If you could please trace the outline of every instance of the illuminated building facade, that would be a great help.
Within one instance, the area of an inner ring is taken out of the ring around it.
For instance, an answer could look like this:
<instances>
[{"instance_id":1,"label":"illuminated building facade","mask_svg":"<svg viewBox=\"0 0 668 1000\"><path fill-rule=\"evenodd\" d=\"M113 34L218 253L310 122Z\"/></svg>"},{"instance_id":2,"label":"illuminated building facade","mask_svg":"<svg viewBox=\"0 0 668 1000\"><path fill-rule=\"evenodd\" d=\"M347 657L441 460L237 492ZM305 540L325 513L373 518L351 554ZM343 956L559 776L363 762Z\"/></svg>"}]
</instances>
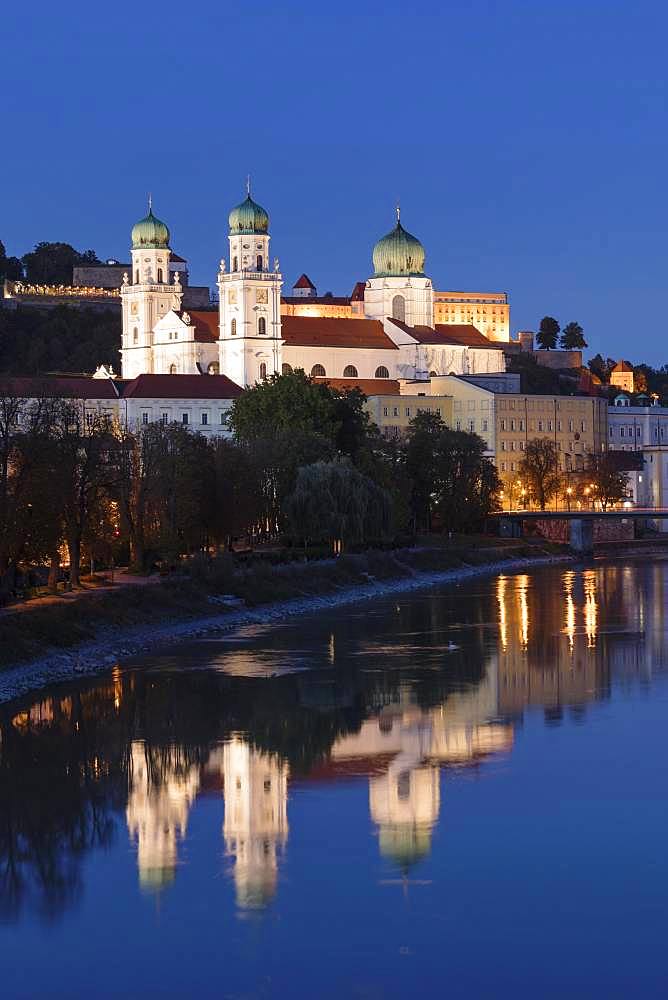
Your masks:
<instances>
[{"instance_id":1,"label":"illuminated building facade","mask_svg":"<svg viewBox=\"0 0 668 1000\"><path fill-rule=\"evenodd\" d=\"M221 260L218 275L219 309L217 314L182 309L183 290L177 273L171 272L170 230L151 212L132 229L132 266L121 287L123 310L122 375L129 379L143 373L174 374L222 374L242 388L273 375L300 368L315 377L367 379L428 378L430 374L502 372L505 368L501 330L488 317L493 339L486 337L472 321L439 323L432 280L425 272L425 251L420 241L403 227L397 210L396 226L373 246L373 273L365 283L356 285L349 300L318 296L311 280L302 274L288 300L281 300L282 280L278 258L270 259L269 215L251 196L249 188L246 199L229 213L229 255Z\"/></svg>"}]
</instances>

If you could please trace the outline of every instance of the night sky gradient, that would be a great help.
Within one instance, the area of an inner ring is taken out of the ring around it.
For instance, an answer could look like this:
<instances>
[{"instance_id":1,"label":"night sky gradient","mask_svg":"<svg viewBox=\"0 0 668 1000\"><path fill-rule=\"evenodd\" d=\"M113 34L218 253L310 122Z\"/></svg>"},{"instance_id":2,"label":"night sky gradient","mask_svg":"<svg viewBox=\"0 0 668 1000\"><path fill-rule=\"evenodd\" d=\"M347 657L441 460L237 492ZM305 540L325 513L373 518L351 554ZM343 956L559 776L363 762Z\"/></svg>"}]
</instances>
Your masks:
<instances>
[{"instance_id":1,"label":"night sky gradient","mask_svg":"<svg viewBox=\"0 0 668 1000\"><path fill-rule=\"evenodd\" d=\"M127 260L130 228L145 212L146 192L153 191L155 212L171 226L173 249L190 260L192 282L213 285L219 258L227 251L227 211L243 197L246 173L252 173L254 195L271 213L272 253L279 256L287 287L305 270L322 292L348 293L356 280L369 276L372 243L393 226L395 202L401 199L403 224L427 246L427 269L437 289L504 290L511 295L513 331L535 327L544 313L583 323L591 351L663 365L666 320L668 131L666 119L668 7L659 2L521 2L280 4L211 2L118 5L38 3L6 6L0 23L0 79L3 113L0 234L9 254L23 255L38 240L59 240Z\"/></svg>"}]
</instances>

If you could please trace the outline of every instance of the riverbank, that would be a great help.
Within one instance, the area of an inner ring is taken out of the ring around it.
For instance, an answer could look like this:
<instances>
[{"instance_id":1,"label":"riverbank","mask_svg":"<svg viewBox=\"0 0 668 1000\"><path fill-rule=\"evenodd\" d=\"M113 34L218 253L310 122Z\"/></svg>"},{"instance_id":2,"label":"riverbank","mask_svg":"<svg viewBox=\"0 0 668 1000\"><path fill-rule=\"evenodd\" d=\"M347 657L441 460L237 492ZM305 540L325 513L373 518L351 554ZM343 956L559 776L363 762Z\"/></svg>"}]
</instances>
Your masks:
<instances>
[{"instance_id":1,"label":"riverbank","mask_svg":"<svg viewBox=\"0 0 668 1000\"><path fill-rule=\"evenodd\" d=\"M0 702L5 702L44 686L106 671L122 660L180 640L196 638L249 624L279 622L287 617L450 582L455 583L479 575L572 560L572 556L557 546L516 542L493 544L488 541L468 547L449 546L366 553L313 563L255 567L230 574L229 567L166 582L154 587L123 588L123 592L90 596L84 606L54 606L4 618L0 624Z\"/></svg>"}]
</instances>

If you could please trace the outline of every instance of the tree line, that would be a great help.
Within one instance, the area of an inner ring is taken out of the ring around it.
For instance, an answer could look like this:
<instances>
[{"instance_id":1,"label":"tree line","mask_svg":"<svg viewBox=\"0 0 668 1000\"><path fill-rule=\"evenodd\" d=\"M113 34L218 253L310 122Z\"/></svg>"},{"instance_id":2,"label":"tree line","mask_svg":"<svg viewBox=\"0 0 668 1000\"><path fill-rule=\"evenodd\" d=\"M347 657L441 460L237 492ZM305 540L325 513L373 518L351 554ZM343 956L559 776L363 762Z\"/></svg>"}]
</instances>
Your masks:
<instances>
[{"instance_id":1,"label":"tree line","mask_svg":"<svg viewBox=\"0 0 668 1000\"><path fill-rule=\"evenodd\" d=\"M127 561L139 572L161 563L176 564L184 555L232 548L235 538L274 542L306 549L320 546L335 551L391 542L403 535L432 530L465 531L478 530L493 507L500 483L479 436L447 428L437 414L418 413L404 439L386 440L370 420L360 391L339 392L298 372L266 379L235 400L229 418L231 437L208 439L182 425L155 423L129 429L84 409L78 400L39 398L29 402L15 397L0 381L0 594L10 595L22 567L49 567L49 583L56 586L63 557L69 565L70 583L78 587L82 565Z\"/></svg>"},{"instance_id":2,"label":"tree line","mask_svg":"<svg viewBox=\"0 0 668 1000\"><path fill-rule=\"evenodd\" d=\"M73 267L100 264L101 262L94 250L78 251L68 243L42 241L36 244L32 251L25 254L20 258L7 255L4 244L0 240L0 284L4 279L13 280L25 280L31 283L53 285L72 285Z\"/></svg>"},{"instance_id":3,"label":"tree line","mask_svg":"<svg viewBox=\"0 0 668 1000\"><path fill-rule=\"evenodd\" d=\"M541 319L536 339L541 349L548 350L553 350L558 347L564 350L580 350L587 347L582 326L576 321L568 322L562 330L559 323L554 317L546 316Z\"/></svg>"}]
</instances>

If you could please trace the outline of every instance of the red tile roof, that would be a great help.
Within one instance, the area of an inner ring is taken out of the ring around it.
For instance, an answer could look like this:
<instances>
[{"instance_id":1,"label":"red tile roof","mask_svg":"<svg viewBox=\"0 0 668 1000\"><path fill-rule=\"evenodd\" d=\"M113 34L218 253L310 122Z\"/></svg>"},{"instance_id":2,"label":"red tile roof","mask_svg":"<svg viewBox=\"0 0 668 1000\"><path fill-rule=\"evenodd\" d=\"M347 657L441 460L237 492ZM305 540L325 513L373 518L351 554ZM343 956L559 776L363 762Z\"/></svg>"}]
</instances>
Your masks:
<instances>
[{"instance_id":1,"label":"red tile roof","mask_svg":"<svg viewBox=\"0 0 668 1000\"><path fill-rule=\"evenodd\" d=\"M366 284L364 281L357 281L352 291L351 296L351 301L361 301L364 299L364 295Z\"/></svg>"},{"instance_id":2,"label":"red tile roof","mask_svg":"<svg viewBox=\"0 0 668 1000\"><path fill-rule=\"evenodd\" d=\"M282 316L282 335L286 345L298 347L351 348L366 348L392 350L399 349L385 333L381 322L373 320L346 318L325 318L302 316Z\"/></svg>"},{"instance_id":3,"label":"red tile roof","mask_svg":"<svg viewBox=\"0 0 668 1000\"><path fill-rule=\"evenodd\" d=\"M481 349L486 349L503 350L503 343L491 341L486 337L473 324L437 324L435 328L437 333L441 334L449 343L454 344Z\"/></svg>"},{"instance_id":4,"label":"red tile roof","mask_svg":"<svg viewBox=\"0 0 668 1000\"><path fill-rule=\"evenodd\" d=\"M346 391L357 388L367 396L376 395L400 395L399 381L393 379L373 378L343 378L315 377L314 382L324 383L337 390Z\"/></svg>"},{"instance_id":5,"label":"red tile roof","mask_svg":"<svg viewBox=\"0 0 668 1000\"><path fill-rule=\"evenodd\" d=\"M633 372L633 366L628 362L624 360L621 360L613 367L612 372Z\"/></svg>"},{"instance_id":6,"label":"red tile roof","mask_svg":"<svg viewBox=\"0 0 668 1000\"><path fill-rule=\"evenodd\" d=\"M125 385L122 394L124 398L233 399L241 395L244 390L224 375L158 374L142 374Z\"/></svg>"},{"instance_id":7,"label":"red tile roof","mask_svg":"<svg viewBox=\"0 0 668 1000\"><path fill-rule=\"evenodd\" d=\"M219 338L219 314L217 310L213 311L195 311L183 310L191 316L191 325L195 325L195 341L210 343L217 342Z\"/></svg>"},{"instance_id":8,"label":"red tile roof","mask_svg":"<svg viewBox=\"0 0 668 1000\"><path fill-rule=\"evenodd\" d=\"M118 393L112 380L105 378L94 379L90 376L82 375L49 375L28 377L0 375L0 395L5 394L20 398L69 398L81 400L88 399L118 399Z\"/></svg>"},{"instance_id":9,"label":"red tile roof","mask_svg":"<svg viewBox=\"0 0 668 1000\"><path fill-rule=\"evenodd\" d=\"M293 286L293 288L306 288L315 290L316 287L304 272L297 280Z\"/></svg>"}]
</instances>

